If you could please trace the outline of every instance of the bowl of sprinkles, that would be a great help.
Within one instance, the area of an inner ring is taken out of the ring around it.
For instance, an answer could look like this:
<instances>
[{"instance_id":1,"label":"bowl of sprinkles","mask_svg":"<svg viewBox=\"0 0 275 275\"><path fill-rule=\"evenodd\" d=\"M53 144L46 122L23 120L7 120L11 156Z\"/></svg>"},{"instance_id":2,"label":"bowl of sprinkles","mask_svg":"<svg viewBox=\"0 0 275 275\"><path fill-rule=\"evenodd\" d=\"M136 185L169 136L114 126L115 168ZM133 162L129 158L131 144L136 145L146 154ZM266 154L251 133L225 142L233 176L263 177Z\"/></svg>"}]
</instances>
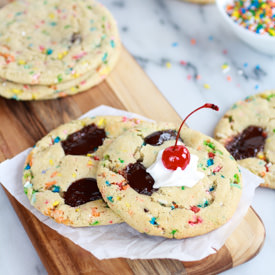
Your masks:
<instances>
[{"instance_id":1,"label":"bowl of sprinkles","mask_svg":"<svg viewBox=\"0 0 275 275\"><path fill-rule=\"evenodd\" d=\"M258 50L268 54L275 55L275 0L216 0L217 7L223 17L227 23L239 38L240 38L249 45L254 48Z\"/></svg>"}]
</instances>

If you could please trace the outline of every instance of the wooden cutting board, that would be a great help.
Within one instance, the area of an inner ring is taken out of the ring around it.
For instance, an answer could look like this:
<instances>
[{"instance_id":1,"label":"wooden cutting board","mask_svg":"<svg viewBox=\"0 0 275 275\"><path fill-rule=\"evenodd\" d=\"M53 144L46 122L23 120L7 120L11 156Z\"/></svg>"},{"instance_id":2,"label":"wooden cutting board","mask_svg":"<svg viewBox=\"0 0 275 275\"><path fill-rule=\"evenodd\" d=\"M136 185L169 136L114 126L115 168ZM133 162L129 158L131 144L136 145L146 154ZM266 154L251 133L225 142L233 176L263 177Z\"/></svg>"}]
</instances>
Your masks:
<instances>
[{"instance_id":1,"label":"wooden cutting board","mask_svg":"<svg viewBox=\"0 0 275 275\"><path fill-rule=\"evenodd\" d=\"M104 82L86 92L73 96L57 100L34 102L19 102L11 100L0 99L0 119L1 123L0 136L0 161L10 158L27 148L33 145L48 132L61 124L77 118L89 110L99 105L104 104L134 112L156 120L180 122L179 116L125 49L123 49L122 55L116 68ZM197 262L182 262L168 259L154 260L130 260L126 259L98 260L91 254L60 235L39 221L7 192L6 192L12 204L49 274L93 274L97 273L104 274L215 274L243 263L254 257L261 250L265 237L265 230L261 220L251 207L242 222L235 231L228 239L225 244L217 253Z\"/></svg>"}]
</instances>

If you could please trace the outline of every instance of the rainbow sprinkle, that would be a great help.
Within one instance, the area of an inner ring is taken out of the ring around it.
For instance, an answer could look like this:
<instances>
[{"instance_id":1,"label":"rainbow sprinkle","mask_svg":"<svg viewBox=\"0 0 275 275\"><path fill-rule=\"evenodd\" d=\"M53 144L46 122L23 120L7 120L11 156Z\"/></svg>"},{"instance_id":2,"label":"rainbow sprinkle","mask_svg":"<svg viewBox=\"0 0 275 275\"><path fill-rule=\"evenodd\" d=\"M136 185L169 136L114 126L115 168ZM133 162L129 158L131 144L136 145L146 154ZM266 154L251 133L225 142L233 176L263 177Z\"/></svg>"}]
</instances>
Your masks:
<instances>
[{"instance_id":1,"label":"rainbow sprinkle","mask_svg":"<svg viewBox=\"0 0 275 275\"><path fill-rule=\"evenodd\" d=\"M275 36L275 2L272 0L234 0L233 4L228 4L226 7L226 12L236 23L245 28L258 34L265 35Z\"/></svg>"},{"instance_id":2,"label":"rainbow sprinkle","mask_svg":"<svg viewBox=\"0 0 275 275\"><path fill-rule=\"evenodd\" d=\"M150 221L149 220L150 224L154 225L158 225L157 221L156 223L156 218L154 217L152 217Z\"/></svg>"}]
</instances>

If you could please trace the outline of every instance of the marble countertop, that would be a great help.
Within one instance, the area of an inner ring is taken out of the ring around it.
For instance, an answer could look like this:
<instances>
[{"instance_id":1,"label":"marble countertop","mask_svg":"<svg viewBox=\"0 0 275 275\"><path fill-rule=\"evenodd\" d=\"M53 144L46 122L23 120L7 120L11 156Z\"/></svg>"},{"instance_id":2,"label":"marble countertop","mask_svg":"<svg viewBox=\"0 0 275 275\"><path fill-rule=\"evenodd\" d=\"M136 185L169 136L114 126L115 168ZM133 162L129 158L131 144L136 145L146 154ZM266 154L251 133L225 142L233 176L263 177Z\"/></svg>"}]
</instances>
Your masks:
<instances>
[{"instance_id":1,"label":"marble countertop","mask_svg":"<svg viewBox=\"0 0 275 275\"><path fill-rule=\"evenodd\" d=\"M223 23L215 5L202 6L174 0L101 0L102 3L108 7L117 19L123 43L163 94L179 114L183 117L195 108L206 102L213 102L221 107L219 114L203 110L201 115L191 117L188 123L191 127L211 135L218 120L234 102L252 94L268 89L275 89L275 57L262 54L250 48L238 39ZM46 271L5 194L0 186L0 219L2 220L0 230L0 274L33 274L46 274ZM259 254L247 263L225 272L223 274L271 274L275 267L274 257L275 245L275 217L274 213L275 205L275 194L274 190L259 188L252 205L264 222L266 229L266 240L263 248Z\"/></svg>"}]
</instances>

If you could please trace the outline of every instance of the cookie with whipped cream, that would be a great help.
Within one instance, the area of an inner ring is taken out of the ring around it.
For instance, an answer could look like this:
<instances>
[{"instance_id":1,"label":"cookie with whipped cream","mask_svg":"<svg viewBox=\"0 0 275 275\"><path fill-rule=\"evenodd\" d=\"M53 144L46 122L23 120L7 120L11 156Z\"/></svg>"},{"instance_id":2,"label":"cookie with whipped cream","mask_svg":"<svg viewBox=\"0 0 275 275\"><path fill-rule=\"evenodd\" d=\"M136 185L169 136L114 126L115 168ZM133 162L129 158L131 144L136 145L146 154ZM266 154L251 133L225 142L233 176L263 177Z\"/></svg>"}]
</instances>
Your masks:
<instances>
[{"instance_id":1,"label":"cookie with whipped cream","mask_svg":"<svg viewBox=\"0 0 275 275\"><path fill-rule=\"evenodd\" d=\"M108 147L112 140L126 130L136 126L141 122L137 119L129 119L125 117L105 116L101 117L87 118L70 122L60 126L39 141L30 153L25 163L23 179L24 190L33 206L43 214L52 218L57 222L76 227L113 224L122 222L122 219L111 210L104 202L98 189L96 179L96 172L98 164L103 155L103 151Z\"/></svg>"},{"instance_id":2,"label":"cookie with whipped cream","mask_svg":"<svg viewBox=\"0 0 275 275\"><path fill-rule=\"evenodd\" d=\"M247 97L246 99L236 102L225 114L216 126L215 133L215 138L224 145L237 161L242 166L264 179L266 181L260 186L275 189L275 91L273 90Z\"/></svg>"},{"instance_id":3,"label":"cookie with whipped cream","mask_svg":"<svg viewBox=\"0 0 275 275\"><path fill-rule=\"evenodd\" d=\"M189 128L183 127L178 144L184 144L190 153L191 158L188 169L185 174L178 171L178 175L169 175L161 163L160 151L175 144L177 127L173 124L163 123L152 123L145 125L141 124L137 127L127 131L116 139L107 149L104 153L104 158L99 164L97 172L97 181L99 189L104 199L112 210L131 226L142 233L170 238L185 238L204 234L217 228L224 224L231 218L237 207L242 193L242 178L236 162L221 144L211 138Z\"/></svg>"}]
</instances>

